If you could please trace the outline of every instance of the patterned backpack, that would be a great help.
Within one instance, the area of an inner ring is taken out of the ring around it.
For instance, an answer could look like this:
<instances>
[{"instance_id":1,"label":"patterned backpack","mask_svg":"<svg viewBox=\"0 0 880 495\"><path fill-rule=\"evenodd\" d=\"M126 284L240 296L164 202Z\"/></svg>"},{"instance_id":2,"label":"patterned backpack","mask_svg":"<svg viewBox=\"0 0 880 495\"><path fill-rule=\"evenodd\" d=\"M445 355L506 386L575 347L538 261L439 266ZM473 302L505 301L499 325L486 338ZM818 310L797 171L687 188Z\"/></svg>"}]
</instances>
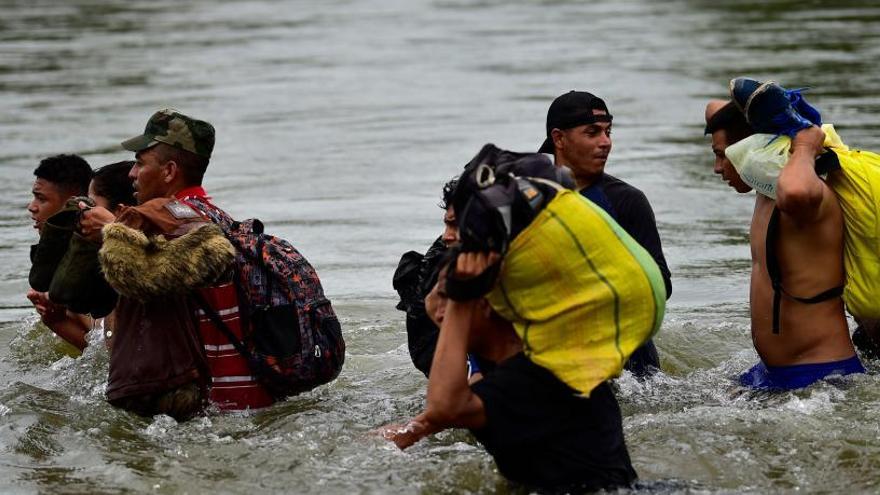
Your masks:
<instances>
[{"instance_id":1,"label":"patterned backpack","mask_svg":"<svg viewBox=\"0 0 880 495\"><path fill-rule=\"evenodd\" d=\"M345 346L340 325L329 300L325 298L320 281L313 267L288 241L264 233L262 223L256 218L238 222L204 198L190 196L183 201L205 215L221 228L236 250L235 268L243 328L248 329L243 346L233 338L229 340L247 360L258 380L278 399L298 394L331 381L338 375L344 362ZM219 315L212 311L208 313L217 327L229 336Z\"/></svg>"}]
</instances>

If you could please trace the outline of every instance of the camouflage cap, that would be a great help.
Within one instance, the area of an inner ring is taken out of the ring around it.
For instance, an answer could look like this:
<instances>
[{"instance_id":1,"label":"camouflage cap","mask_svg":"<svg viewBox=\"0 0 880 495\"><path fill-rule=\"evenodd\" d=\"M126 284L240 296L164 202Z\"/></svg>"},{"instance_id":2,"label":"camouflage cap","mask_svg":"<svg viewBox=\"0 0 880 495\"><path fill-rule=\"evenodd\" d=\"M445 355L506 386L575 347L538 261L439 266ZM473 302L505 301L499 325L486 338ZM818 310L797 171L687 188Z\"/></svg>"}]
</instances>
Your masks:
<instances>
[{"instance_id":1,"label":"camouflage cap","mask_svg":"<svg viewBox=\"0 0 880 495\"><path fill-rule=\"evenodd\" d=\"M205 157L209 159L215 143L215 134L213 126L205 121L197 120L171 109L165 109L156 112L148 121L143 134L122 142L121 146L127 150L137 152L147 149L161 142L180 149Z\"/></svg>"}]
</instances>

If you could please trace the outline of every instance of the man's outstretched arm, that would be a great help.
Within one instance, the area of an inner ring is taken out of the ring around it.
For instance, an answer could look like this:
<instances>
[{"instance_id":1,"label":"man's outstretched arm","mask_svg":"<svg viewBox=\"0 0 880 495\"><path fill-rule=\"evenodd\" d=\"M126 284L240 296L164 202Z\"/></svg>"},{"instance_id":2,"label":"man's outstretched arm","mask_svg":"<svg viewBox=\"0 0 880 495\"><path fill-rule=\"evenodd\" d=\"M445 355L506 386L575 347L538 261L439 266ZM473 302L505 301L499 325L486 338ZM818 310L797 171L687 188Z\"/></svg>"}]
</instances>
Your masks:
<instances>
[{"instance_id":1,"label":"man's outstretched arm","mask_svg":"<svg viewBox=\"0 0 880 495\"><path fill-rule=\"evenodd\" d=\"M482 428L486 421L485 408L482 401L470 388L467 369L467 347L473 313L479 310L480 300L460 301L448 300L432 365L429 379L426 410L403 427L394 425L383 429L383 436L404 449L424 437L450 427ZM465 279L476 277L498 260L498 254L472 253L461 253L456 260L456 278ZM440 273L442 280L445 271Z\"/></svg>"}]
</instances>

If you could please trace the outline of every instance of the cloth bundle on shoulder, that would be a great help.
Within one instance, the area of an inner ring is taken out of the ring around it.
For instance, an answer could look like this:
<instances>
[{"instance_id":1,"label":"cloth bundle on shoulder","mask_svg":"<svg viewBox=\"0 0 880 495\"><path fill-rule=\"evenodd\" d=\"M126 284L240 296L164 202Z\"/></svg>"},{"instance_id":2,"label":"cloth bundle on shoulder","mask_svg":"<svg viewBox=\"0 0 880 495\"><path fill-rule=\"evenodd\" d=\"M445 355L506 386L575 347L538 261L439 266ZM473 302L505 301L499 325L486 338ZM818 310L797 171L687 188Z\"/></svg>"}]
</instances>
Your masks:
<instances>
[{"instance_id":1,"label":"cloth bundle on shoulder","mask_svg":"<svg viewBox=\"0 0 880 495\"><path fill-rule=\"evenodd\" d=\"M846 284L843 295L848 311L856 317L875 319L880 318L880 155L872 152L851 149L844 144L832 125L826 124L821 127L825 134L824 146L828 151L817 160L817 173L826 174L826 182L836 193L844 215L845 227L844 261L846 272ZM789 137L770 134L755 134L727 148L725 153L744 181L760 193L775 199L779 173L788 161L791 144Z\"/></svg>"},{"instance_id":2,"label":"cloth bundle on shoulder","mask_svg":"<svg viewBox=\"0 0 880 495\"><path fill-rule=\"evenodd\" d=\"M106 281L102 273L98 258L99 244L87 240L78 232L81 213L78 203L84 203L87 209L94 206L94 202L87 197L73 197L67 201L65 207L47 220L42 229L39 243L33 247L31 255L32 266L29 275L29 282L35 290L48 292L49 298L52 302L65 306L70 311L81 314L89 314L95 318L104 317L112 311L117 301L117 294Z\"/></svg>"},{"instance_id":3,"label":"cloth bundle on shoulder","mask_svg":"<svg viewBox=\"0 0 880 495\"><path fill-rule=\"evenodd\" d=\"M665 286L659 269L649 254L600 208L576 192L562 186L550 178L569 183L544 155L516 154L484 148L466 169L460 183L476 185L468 192L462 192L455 209L478 200L481 207L463 211L459 218L461 232L467 235L488 230L485 225L494 226L496 244L504 255L497 277L486 297L494 309L513 324L529 359L552 372L562 381L585 396L603 381L619 375L629 356L659 329L665 309ZM488 243L463 236L464 250L485 250ZM512 191L506 206L496 198L506 191ZM501 190L492 193L488 178L491 174ZM479 196L483 199L468 200L466 196ZM540 198L528 186L538 191Z\"/></svg>"}]
</instances>

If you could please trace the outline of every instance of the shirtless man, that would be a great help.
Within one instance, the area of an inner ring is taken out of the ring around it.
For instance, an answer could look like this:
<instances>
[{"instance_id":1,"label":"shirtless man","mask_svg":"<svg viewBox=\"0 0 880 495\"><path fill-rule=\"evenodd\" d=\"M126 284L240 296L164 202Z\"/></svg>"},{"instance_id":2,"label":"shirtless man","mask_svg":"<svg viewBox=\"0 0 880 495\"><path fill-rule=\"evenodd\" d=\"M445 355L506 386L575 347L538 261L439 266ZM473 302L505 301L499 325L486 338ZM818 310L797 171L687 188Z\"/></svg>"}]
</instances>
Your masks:
<instances>
[{"instance_id":1,"label":"shirtless man","mask_svg":"<svg viewBox=\"0 0 880 495\"><path fill-rule=\"evenodd\" d=\"M816 126L801 130L793 139L790 158L778 179L776 201L757 193L750 231L752 266L750 297L752 338L761 362L740 377L741 385L761 389L795 389L807 386L827 376L864 372L850 340L842 298L838 296L813 304L796 301L794 297L809 298L844 284L845 278L843 263L844 223L842 212L834 193L814 172L816 157L823 152L824 133ZM712 148L715 155L714 171L739 193L748 193L751 189L738 174L723 152L727 147L753 133L738 109L729 102L713 99L706 107L706 133L712 135ZM779 262L784 293L780 298L778 332L774 332L774 290L767 268L766 245L768 226L775 208L779 210L779 225L775 252Z\"/></svg>"}]
</instances>

